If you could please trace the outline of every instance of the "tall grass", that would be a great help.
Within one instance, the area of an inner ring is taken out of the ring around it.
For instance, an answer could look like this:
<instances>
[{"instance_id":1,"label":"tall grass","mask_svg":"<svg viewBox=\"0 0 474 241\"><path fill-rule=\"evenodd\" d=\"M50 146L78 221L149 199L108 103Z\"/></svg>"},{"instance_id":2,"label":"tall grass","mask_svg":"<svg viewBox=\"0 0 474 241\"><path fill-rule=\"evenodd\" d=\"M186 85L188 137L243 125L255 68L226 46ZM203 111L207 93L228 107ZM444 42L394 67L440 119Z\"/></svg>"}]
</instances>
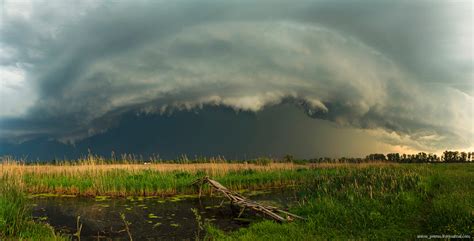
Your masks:
<instances>
[{"instance_id":1,"label":"tall grass","mask_svg":"<svg viewBox=\"0 0 474 241\"><path fill-rule=\"evenodd\" d=\"M179 193L192 193L196 191L189 184L197 178L206 175L213 177L233 189L261 188L278 187L301 184L309 181L313 172L307 169L321 169L335 167L353 167L362 168L366 166L384 166L388 164L357 165L341 164L299 165L291 163L270 163L260 164L240 163L209 163L187 164L98 164L92 161L78 165L63 164L59 165L26 165L16 162L5 162L0 165L0 176L13 175L21 179L26 192L33 194L45 193L86 196L106 195L115 196L138 195L171 195Z\"/></svg>"},{"instance_id":2,"label":"tall grass","mask_svg":"<svg viewBox=\"0 0 474 241\"><path fill-rule=\"evenodd\" d=\"M29 204L25 194L23 191L23 184L21 179L13 175L3 175L0 179L0 240L7 239L45 240L61 240L65 238L56 235L52 227L47 224L37 223L33 221Z\"/></svg>"},{"instance_id":3,"label":"tall grass","mask_svg":"<svg viewBox=\"0 0 474 241\"><path fill-rule=\"evenodd\" d=\"M370 167L362 169L348 169L342 168L318 170L319 175L313 176L311 182L298 192L299 202L289 210L309 219L304 222L298 222L280 225L270 221L256 223L245 229L229 233L224 233L212 227L208 228L207 238L217 240L289 240L348 239L402 239L409 240L416 239L418 235L467 235L474 236L473 224L474 216L474 166L467 164L457 165L405 165L387 168L381 167Z\"/></svg>"},{"instance_id":4,"label":"tall grass","mask_svg":"<svg viewBox=\"0 0 474 241\"><path fill-rule=\"evenodd\" d=\"M3 235L8 236L17 235L24 225L28 221L29 215L29 211L26 202L27 201L20 185L21 181L14 177L10 176L5 176L1 178L0 187L0 229Z\"/></svg>"},{"instance_id":5,"label":"tall grass","mask_svg":"<svg viewBox=\"0 0 474 241\"><path fill-rule=\"evenodd\" d=\"M190 185L196 178L208 175L232 190L255 189L289 186L297 186L297 205L292 206L290 211L308 218L306 222L296 222L282 225L267 221L256 223L245 229L230 233L224 233L212 227L207 228L207 238L229 240L308 240L325 238L342 239L415 239L417 235L441 234L474 235L472 227L474 208L474 166L467 164L457 164L443 165L421 164L412 165L373 163L359 164L350 164L258 163L237 164L216 162L193 164L100 164L93 161L77 165L66 164L58 165L24 165L17 162L2 162L0 172L0 224L1 236L30 237L42 232L47 237L54 237L54 233L46 226L31 228L36 224L31 220L23 192L40 193L71 194L81 196L108 195L115 196L140 195L167 195L197 192Z\"/></svg>"}]
</instances>

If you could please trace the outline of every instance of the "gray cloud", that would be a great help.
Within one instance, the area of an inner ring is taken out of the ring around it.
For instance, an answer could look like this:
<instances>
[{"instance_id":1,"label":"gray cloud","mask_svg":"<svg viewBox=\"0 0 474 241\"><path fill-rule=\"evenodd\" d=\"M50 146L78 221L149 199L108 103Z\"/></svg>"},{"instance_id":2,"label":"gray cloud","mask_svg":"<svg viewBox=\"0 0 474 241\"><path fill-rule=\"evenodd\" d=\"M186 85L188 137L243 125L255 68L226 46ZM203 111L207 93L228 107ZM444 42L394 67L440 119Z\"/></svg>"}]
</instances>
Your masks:
<instances>
[{"instance_id":1,"label":"gray cloud","mask_svg":"<svg viewBox=\"0 0 474 241\"><path fill-rule=\"evenodd\" d=\"M0 136L5 139L23 140L43 136L69 141L73 141L105 131L118 123L118 117L130 111L152 113L198 108L206 105L227 106L239 111L258 111L286 100L302 105L310 116L333 121L339 125L376 131L382 141L395 145L406 145L418 149L464 148L473 146L472 45L472 11L463 10L470 2L451 3L372 1L258 1L180 1L158 2L151 1L81 2L32 2L31 10L21 14L15 9L26 10L28 5L6 2L0 27L2 56L0 62L2 66L21 70L24 75L24 87L17 92L33 89L29 107L22 116L12 116L0 118ZM1 105L15 105L4 98Z\"/></svg>"}]
</instances>

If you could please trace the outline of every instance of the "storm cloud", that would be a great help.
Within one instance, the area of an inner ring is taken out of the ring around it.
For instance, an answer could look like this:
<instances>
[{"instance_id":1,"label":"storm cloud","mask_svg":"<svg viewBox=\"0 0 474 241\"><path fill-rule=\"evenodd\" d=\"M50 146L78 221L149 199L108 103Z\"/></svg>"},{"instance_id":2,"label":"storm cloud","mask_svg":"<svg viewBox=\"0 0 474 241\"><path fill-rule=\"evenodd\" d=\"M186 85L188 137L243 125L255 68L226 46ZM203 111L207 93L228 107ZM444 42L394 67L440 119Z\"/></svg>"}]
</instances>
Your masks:
<instances>
[{"instance_id":1,"label":"storm cloud","mask_svg":"<svg viewBox=\"0 0 474 241\"><path fill-rule=\"evenodd\" d=\"M472 2L384 1L182 1L37 1L27 2L3 1L0 28L1 44L0 139L17 142L39 138L55 139L65 142L75 142L104 132L119 125L121 117L132 112L154 115L168 115L185 110L199 110L208 106L231 108L238 112L259 112L268 107L288 103L302 107L308 116L333 122L339 127L363 130L386 144L406 146L418 150L438 151L444 148L469 148L473 146L473 87ZM300 128L313 128L309 125Z\"/></svg>"}]
</instances>

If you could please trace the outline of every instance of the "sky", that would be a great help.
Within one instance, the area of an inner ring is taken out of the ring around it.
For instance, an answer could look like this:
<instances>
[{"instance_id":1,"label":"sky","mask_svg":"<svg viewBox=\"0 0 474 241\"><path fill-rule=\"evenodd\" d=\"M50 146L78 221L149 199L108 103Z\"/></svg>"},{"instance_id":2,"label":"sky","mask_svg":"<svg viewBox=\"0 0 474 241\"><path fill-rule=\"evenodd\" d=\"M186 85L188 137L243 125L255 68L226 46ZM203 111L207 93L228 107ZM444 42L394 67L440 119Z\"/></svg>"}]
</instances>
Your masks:
<instances>
[{"instance_id":1,"label":"sky","mask_svg":"<svg viewBox=\"0 0 474 241\"><path fill-rule=\"evenodd\" d=\"M301 1L257 0L222 1L194 0L153 1L103 1L99 0L69 1L50 0L46 1L2 0L0 26L0 155L22 155L31 158L75 157L89 150L104 155L112 153L158 154L170 159L181 154L200 156L224 155L230 158L243 158L267 155L278 157L287 153L304 158L323 156L362 156L375 152L439 152L446 149L472 150L474 146L474 81L473 41L474 3L470 1L389 1L379 0Z\"/></svg>"}]
</instances>

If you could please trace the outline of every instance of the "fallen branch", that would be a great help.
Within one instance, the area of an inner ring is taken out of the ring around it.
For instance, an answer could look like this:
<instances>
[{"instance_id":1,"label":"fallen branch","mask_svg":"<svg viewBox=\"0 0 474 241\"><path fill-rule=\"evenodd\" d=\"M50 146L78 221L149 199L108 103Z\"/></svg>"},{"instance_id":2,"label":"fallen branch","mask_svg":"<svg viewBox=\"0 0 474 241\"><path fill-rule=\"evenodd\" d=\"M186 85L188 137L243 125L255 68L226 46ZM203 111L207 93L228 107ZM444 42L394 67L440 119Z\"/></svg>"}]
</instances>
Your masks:
<instances>
[{"instance_id":1,"label":"fallen branch","mask_svg":"<svg viewBox=\"0 0 474 241\"><path fill-rule=\"evenodd\" d=\"M239 216L242 214L243 210L247 208L263 214L268 217L270 217L275 220L279 222L286 222L293 221L295 218L305 220L305 218L288 212L280 209L276 207L265 205L259 203L248 199L237 193L228 189L218 182L213 180L206 176L206 177L198 179L192 183L199 186L199 195L201 195L202 185L209 184L211 188L217 190L230 200L232 204L239 206L241 209Z\"/></svg>"}]
</instances>

